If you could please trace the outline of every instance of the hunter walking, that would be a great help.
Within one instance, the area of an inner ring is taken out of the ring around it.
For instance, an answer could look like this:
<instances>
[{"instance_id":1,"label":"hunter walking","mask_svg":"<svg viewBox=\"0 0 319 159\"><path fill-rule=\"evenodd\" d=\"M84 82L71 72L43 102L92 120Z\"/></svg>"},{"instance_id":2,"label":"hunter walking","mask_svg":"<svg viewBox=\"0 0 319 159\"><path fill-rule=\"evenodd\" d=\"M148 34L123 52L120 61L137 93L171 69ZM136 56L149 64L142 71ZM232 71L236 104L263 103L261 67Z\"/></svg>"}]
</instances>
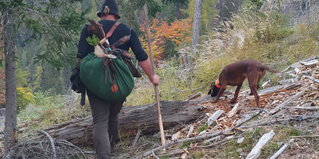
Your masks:
<instances>
[{"instance_id":1,"label":"hunter walking","mask_svg":"<svg viewBox=\"0 0 319 159\"><path fill-rule=\"evenodd\" d=\"M93 140L96 153L98 159L110 159L112 147L119 141L118 122L118 115L123 105L125 98L117 101L104 99L98 97L96 93L92 90L86 89L92 113L94 126L93 129ZM150 59L142 47L139 39L137 34L129 27L124 24L119 23L119 26L114 27L114 25L120 18L118 7L115 0L105 0L100 10L98 11L97 16L102 19L99 22L102 26L105 33L108 33L111 29L111 28L115 28L112 34L107 40L111 45L118 41L120 39L125 36L130 35L130 40L123 44L117 47L117 48L128 51L130 47L139 63L139 64L148 77L151 83L155 85L159 85L159 78L152 70ZM77 58L80 60L84 58L91 53L94 52L94 46L90 45L87 40L88 37L92 37L93 33L88 29L88 25L85 25L82 31L78 46L78 51ZM92 79L93 81L96 79Z\"/></svg>"}]
</instances>

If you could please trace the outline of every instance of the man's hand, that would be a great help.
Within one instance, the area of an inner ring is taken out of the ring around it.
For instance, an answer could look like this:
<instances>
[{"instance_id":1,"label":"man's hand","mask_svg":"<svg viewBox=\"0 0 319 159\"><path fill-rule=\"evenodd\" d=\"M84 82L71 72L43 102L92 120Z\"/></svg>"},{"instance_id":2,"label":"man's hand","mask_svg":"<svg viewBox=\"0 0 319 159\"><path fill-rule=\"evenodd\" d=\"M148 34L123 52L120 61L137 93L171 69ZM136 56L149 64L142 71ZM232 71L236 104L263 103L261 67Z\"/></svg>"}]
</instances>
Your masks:
<instances>
[{"instance_id":1,"label":"man's hand","mask_svg":"<svg viewBox=\"0 0 319 159\"><path fill-rule=\"evenodd\" d=\"M160 81L160 79L158 75L154 74L152 68L151 63L149 58L143 61L139 61L139 64L144 71L147 75L151 83L155 85L155 86L158 85L159 85Z\"/></svg>"},{"instance_id":2,"label":"man's hand","mask_svg":"<svg viewBox=\"0 0 319 159\"><path fill-rule=\"evenodd\" d=\"M160 80L159 76L155 74L156 75L151 76L150 80L152 84L153 83L156 87L156 85L159 85L160 81Z\"/></svg>"}]
</instances>

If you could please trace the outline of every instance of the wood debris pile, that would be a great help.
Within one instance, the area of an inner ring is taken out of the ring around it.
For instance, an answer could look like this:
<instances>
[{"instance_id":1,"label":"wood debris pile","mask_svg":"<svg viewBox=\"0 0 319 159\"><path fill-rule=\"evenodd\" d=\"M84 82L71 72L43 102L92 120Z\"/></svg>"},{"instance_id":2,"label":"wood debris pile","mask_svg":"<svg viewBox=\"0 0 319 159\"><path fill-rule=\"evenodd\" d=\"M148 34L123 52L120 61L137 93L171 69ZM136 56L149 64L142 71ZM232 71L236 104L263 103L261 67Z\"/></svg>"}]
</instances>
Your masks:
<instances>
[{"instance_id":1,"label":"wood debris pile","mask_svg":"<svg viewBox=\"0 0 319 159\"><path fill-rule=\"evenodd\" d=\"M203 106L206 113L205 117L195 122L176 130L170 130L169 140L166 141L166 144L143 153L137 158L157 158L157 156L165 156L171 158L187 158L192 150L201 148L204 149L215 147L220 144L235 138L241 138L240 134L252 128L267 126L269 131L263 135L248 154L242 154L242 157L249 158L258 158L262 152L262 148L278 134L270 127L275 124L289 125L290 122L300 123L304 121L312 124L319 138L319 58L318 56L310 59L298 62L288 67L279 75L281 79L277 86L269 87L259 91L261 108L256 108L254 97L248 95L249 90L241 92L237 104L231 105L225 101L231 98L233 94L227 95L225 100L219 100L218 103L212 103L213 98L206 96L199 99L194 99L195 102L201 101L198 105ZM292 138L287 141L282 141L282 147L269 158L276 158L282 154L295 141ZM319 147L316 152L312 152L305 158L319 158ZM175 145L187 142L193 143L186 148L182 149ZM165 148L165 153L159 151ZM319 143L319 139L314 141ZM263 86L268 84L266 82Z\"/></svg>"},{"instance_id":2,"label":"wood debris pile","mask_svg":"<svg viewBox=\"0 0 319 159\"><path fill-rule=\"evenodd\" d=\"M29 137L32 139L27 140L16 145L9 150L8 153L3 156L3 159L59 159L78 158L85 159L87 158L83 151L78 147L75 146L69 142L65 140L54 140L49 134L44 131L39 131L40 136L33 137Z\"/></svg>"}]
</instances>

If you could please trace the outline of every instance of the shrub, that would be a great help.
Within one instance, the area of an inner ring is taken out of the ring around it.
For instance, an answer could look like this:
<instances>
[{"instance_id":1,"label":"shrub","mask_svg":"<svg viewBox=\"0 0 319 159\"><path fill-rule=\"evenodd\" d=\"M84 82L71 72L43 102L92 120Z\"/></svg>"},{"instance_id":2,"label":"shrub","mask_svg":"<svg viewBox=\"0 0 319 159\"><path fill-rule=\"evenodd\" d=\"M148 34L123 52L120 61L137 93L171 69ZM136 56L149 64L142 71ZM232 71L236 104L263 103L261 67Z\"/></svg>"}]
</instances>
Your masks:
<instances>
[{"instance_id":1,"label":"shrub","mask_svg":"<svg viewBox=\"0 0 319 159\"><path fill-rule=\"evenodd\" d=\"M34 101L34 95L30 89L28 88L22 87L18 87L16 88L17 92L17 102L18 110L19 112L24 109L26 108L26 107L29 103L33 103Z\"/></svg>"}]
</instances>

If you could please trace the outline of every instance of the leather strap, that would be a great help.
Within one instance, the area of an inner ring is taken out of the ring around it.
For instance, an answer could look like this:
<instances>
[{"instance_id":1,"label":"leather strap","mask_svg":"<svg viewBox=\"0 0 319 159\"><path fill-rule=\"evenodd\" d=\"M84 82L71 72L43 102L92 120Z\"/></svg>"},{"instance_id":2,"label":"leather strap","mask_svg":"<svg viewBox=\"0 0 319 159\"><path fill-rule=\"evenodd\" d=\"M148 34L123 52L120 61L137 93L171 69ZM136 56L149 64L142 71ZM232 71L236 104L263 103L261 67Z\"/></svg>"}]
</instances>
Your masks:
<instances>
[{"instance_id":1,"label":"leather strap","mask_svg":"<svg viewBox=\"0 0 319 159\"><path fill-rule=\"evenodd\" d=\"M120 24L119 20L118 22L117 20L109 31L105 36L106 40L107 39L112 36L113 33Z\"/></svg>"},{"instance_id":2,"label":"leather strap","mask_svg":"<svg viewBox=\"0 0 319 159\"><path fill-rule=\"evenodd\" d=\"M113 25L109 31L105 36L104 38L100 40L100 44L104 45L103 44L105 43L107 39L111 37L113 33L120 24L119 20L118 22L117 20Z\"/></svg>"}]
</instances>

